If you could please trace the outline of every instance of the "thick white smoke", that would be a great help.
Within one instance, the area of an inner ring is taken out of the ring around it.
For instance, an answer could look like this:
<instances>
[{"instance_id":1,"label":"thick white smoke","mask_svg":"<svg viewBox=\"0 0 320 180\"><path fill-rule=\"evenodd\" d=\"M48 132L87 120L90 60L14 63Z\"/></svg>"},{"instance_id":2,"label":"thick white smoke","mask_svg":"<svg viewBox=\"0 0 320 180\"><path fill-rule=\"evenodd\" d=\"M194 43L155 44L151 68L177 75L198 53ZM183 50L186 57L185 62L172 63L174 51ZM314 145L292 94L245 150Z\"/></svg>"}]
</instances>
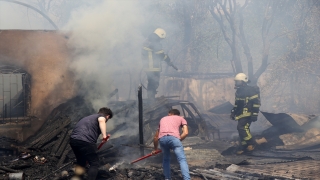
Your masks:
<instances>
[{"instance_id":1,"label":"thick white smoke","mask_svg":"<svg viewBox=\"0 0 320 180\"><path fill-rule=\"evenodd\" d=\"M119 89L121 93L130 91L128 77L119 83L120 80L116 74L120 74L124 72L132 72L131 76L135 77L140 68L140 46L144 39L141 34L141 27L144 22L142 14L143 11L139 3L132 1L102 1L100 3L78 9L73 12L69 23L65 26L64 30L71 32L69 39L68 45L75 50L75 57L69 66L76 72L78 79L82 81L80 88L86 93L86 97L92 104L95 110L106 105L108 98L108 94L116 88L118 84L123 83L128 83L127 89Z\"/></svg>"},{"instance_id":2,"label":"thick white smoke","mask_svg":"<svg viewBox=\"0 0 320 180\"><path fill-rule=\"evenodd\" d=\"M138 1L130 1L123 0L119 1L101 1L92 5L80 8L72 12L71 18L63 30L71 33L67 36L69 37L68 46L74 50L74 58L70 64L70 68L76 75L77 80L81 81L79 89L79 93L85 96L86 100L91 103L94 109L96 110L107 105L109 99L108 94L118 87L119 91L120 100L136 99L136 91L139 84L139 75L141 68L141 46L145 38L142 34L142 29L145 25L144 14L145 12L143 4ZM114 120L108 121L108 131L116 125L126 120L119 119L115 116ZM138 123L133 122L132 127L136 124ZM138 115L135 112L132 116Z\"/></svg>"}]
</instances>

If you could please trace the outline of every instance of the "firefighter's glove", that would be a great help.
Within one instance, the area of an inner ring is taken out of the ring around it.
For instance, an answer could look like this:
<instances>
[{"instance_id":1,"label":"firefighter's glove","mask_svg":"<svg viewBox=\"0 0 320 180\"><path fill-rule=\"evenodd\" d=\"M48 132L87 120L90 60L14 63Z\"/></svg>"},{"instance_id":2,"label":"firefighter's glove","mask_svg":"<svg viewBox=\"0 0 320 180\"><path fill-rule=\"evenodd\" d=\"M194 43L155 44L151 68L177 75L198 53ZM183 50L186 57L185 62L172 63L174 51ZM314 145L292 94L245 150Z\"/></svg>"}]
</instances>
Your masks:
<instances>
[{"instance_id":1,"label":"firefighter's glove","mask_svg":"<svg viewBox=\"0 0 320 180\"><path fill-rule=\"evenodd\" d=\"M178 69L169 59L168 64L168 65L172 67L177 71L178 71Z\"/></svg>"},{"instance_id":2,"label":"firefighter's glove","mask_svg":"<svg viewBox=\"0 0 320 180\"><path fill-rule=\"evenodd\" d=\"M171 67L173 67L177 72L178 70L178 68L174 65L171 63Z\"/></svg>"},{"instance_id":3,"label":"firefighter's glove","mask_svg":"<svg viewBox=\"0 0 320 180\"><path fill-rule=\"evenodd\" d=\"M253 122L257 121L258 116L251 116L251 121Z\"/></svg>"},{"instance_id":4,"label":"firefighter's glove","mask_svg":"<svg viewBox=\"0 0 320 180\"><path fill-rule=\"evenodd\" d=\"M230 118L231 120L235 120L235 110L233 108L231 111Z\"/></svg>"}]
</instances>

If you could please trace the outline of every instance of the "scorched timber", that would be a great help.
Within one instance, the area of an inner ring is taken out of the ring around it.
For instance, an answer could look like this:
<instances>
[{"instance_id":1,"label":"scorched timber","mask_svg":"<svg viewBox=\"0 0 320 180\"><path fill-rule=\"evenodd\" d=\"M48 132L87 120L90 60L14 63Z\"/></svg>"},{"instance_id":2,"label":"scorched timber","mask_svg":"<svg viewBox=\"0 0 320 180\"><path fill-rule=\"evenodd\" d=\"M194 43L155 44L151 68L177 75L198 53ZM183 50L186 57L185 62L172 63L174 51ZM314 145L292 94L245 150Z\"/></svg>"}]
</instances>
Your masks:
<instances>
[{"instance_id":1,"label":"scorched timber","mask_svg":"<svg viewBox=\"0 0 320 180\"><path fill-rule=\"evenodd\" d=\"M60 135L59 139L55 142L55 146L53 148L51 152L51 155L56 155L56 153L60 147L62 143L65 138L65 137L67 134L67 128L64 128Z\"/></svg>"}]
</instances>

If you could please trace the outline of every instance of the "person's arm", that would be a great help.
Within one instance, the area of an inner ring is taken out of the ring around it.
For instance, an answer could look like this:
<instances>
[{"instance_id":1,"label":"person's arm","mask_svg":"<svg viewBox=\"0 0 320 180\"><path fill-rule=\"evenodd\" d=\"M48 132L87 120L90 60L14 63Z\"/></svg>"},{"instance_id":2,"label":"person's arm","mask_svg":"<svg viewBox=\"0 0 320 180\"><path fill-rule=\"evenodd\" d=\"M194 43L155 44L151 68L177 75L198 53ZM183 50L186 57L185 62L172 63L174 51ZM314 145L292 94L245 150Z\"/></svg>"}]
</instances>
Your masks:
<instances>
[{"instance_id":1,"label":"person's arm","mask_svg":"<svg viewBox=\"0 0 320 180\"><path fill-rule=\"evenodd\" d=\"M182 141L187 137L188 133L188 129L187 125L183 125L182 128L182 134L180 136L180 140Z\"/></svg>"},{"instance_id":2,"label":"person's arm","mask_svg":"<svg viewBox=\"0 0 320 180\"><path fill-rule=\"evenodd\" d=\"M103 139L105 139L107 137L106 130L106 118L102 117L99 117L98 119L99 125Z\"/></svg>"},{"instance_id":3,"label":"person's arm","mask_svg":"<svg viewBox=\"0 0 320 180\"><path fill-rule=\"evenodd\" d=\"M235 94L235 103L233 109L231 111L230 118L231 120L235 120L235 114L237 107L237 96L236 98L237 94Z\"/></svg>"},{"instance_id":4,"label":"person's arm","mask_svg":"<svg viewBox=\"0 0 320 180\"><path fill-rule=\"evenodd\" d=\"M164 57L164 61L170 66L174 68L174 69L178 71L178 69L171 61L168 55L165 55Z\"/></svg>"},{"instance_id":5,"label":"person's arm","mask_svg":"<svg viewBox=\"0 0 320 180\"><path fill-rule=\"evenodd\" d=\"M158 141L159 133L159 129L158 129L155 134L154 137L153 143L154 145L154 151L153 149L152 154L154 154L158 149L158 143L159 139Z\"/></svg>"},{"instance_id":6,"label":"person's arm","mask_svg":"<svg viewBox=\"0 0 320 180\"><path fill-rule=\"evenodd\" d=\"M249 97L249 101L250 101L249 103L251 107L250 107L252 115L251 114L251 119L253 122L257 121L259 110L261 105L260 96L260 92L258 87L256 87L254 88L255 92L253 96Z\"/></svg>"}]
</instances>

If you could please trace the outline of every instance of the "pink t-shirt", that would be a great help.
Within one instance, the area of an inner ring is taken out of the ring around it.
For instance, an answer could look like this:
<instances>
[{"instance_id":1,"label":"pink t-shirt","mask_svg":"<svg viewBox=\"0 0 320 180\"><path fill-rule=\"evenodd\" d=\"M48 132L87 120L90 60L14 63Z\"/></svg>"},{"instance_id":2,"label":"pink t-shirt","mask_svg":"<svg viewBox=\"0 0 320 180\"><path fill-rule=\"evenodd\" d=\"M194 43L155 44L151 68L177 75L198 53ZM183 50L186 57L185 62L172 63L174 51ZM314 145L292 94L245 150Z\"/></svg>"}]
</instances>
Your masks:
<instances>
[{"instance_id":1,"label":"pink t-shirt","mask_svg":"<svg viewBox=\"0 0 320 180\"><path fill-rule=\"evenodd\" d=\"M175 115L171 115L173 116L168 116L164 117L160 120L159 129L159 134L158 138L160 139L162 137L166 135L171 135L180 139L180 135L179 128L184 125L187 125L187 121L183 118L179 116Z\"/></svg>"}]
</instances>

